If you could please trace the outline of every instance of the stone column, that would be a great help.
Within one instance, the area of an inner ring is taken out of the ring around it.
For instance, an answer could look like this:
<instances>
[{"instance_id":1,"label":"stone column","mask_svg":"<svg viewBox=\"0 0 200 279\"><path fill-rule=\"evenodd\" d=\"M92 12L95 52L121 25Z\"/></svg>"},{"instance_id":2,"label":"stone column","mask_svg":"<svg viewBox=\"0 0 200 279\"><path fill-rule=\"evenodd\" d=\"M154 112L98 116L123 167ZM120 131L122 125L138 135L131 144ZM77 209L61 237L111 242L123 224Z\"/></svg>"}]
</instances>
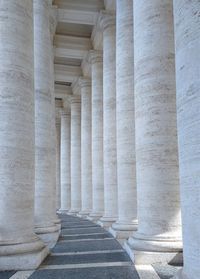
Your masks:
<instances>
[{"instance_id":1,"label":"stone column","mask_svg":"<svg viewBox=\"0 0 200 279\"><path fill-rule=\"evenodd\" d=\"M92 81L92 187L93 185L92 192L92 211L90 215L90 219L94 220L98 220L99 218L103 216L104 208L104 192L103 169L103 55L102 51L92 50L90 53L90 57Z\"/></svg>"},{"instance_id":2,"label":"stone column","mask_svg":"<svg viewBox=\"0 0 200 279\"><path fill-rule=\"evenodd\" d=\"M34 233L34 173L35 169L34 164L34 117L33 56L33 2L30 0L19 0L7 1L1 1L0 18L0 79L0 153L1 161L0 172L0 270L19 270L36 269L47 255L48 251L43 242Z\"/></svg>"},{"instance_id":3,"label":"stone column","mask_svg":"<svg viewBox=\"0 0 200 279\"><path fill-rule=\"evenodd\" d=\"M71 206L70 213L73 214L77 214L81 209L81 100L80 96L76 95L75 95L70 98L71 106Z\"/></svg>"},{"instance_id":4,"label":"stone column","mask_svg":"<svg viewBox=\"0 0 200 279\"><path fill-rule=\"evenodd\" d=\"M60 158L61 140L61 119L56 117L56 209L59 210L61 206L61 187L60 170L60 162L61 158Z\"/></svg>"},{"instance_id":5,"label":"stone column","mask_svg":"<svg viewBox=\"0 0 200 279\"><path fill-rule=\"evenodd\" d=\"M157 262L175 262L180 260L179 253L182 249L181 234L181 226L179 192L179 176L177 142L175 70L174 55L173 4L171 0L161 1L136 0L134 3L134 35L135 69L134 73L135 77L135 91L136 145L137 182L138 206L138 232L133 235L126 244L126 248L132 258L136 264L149 264Z\"/></svg>"},{"instance_id":6,"label":"stone column","mask_svg":"<svg viewBox=\"0 0 200 279\"><path fill-rule=\"evenodd\" d=\"M65 100L63 109L61 112L61 207L60 212L62 213L66 213L70 210L71 206L71 188L70 169L70 147L71 149L70 140L70 128L71 120L70 107Z\"/></svg>"},{"instance_id":7,"label":"stone column","mask_svg":"<svg viewBox=\"0 0 200 279\"><path fill-rule=\"evenodd\" d=\"M137 205L136 182L135 157L135 126L134 103L134 92L133 69L133 0L117 0L116 4L117 10L116 37L116 95L117 105L116 103L117 117L117 163L118 185L118 219L116 223L114 223L110 232L119 239L124 239L131 235L131 232L137 228Z\"/></svg>"},{"instance_id":8,"label":"stone column","mask_svg":"<svg viewBox=\"0 0 200 279\"><path fill-rule=\"evenodd\" d=\"M52 117L52 142L53 150L51 162L52 162L52 179L54 194L53 193L54 201L53 199L54 205L53 204L54 209L54 213L55 217L54 221L58 228L61 229L61 221L58 217L56 213L57 191L57 167L56 158L57 160L56 149L57 142L56 135L56 123L55 119L56 115L55 108L56 104L55 103L55 90L54 69L54 44L53 46L54 41L53 41L57 23L57 6L52 6L52 0L48 0L50 1L50 9L49 13L50 13L49 19L50 31L51 45L50 66L50 72L51 76L50 78L52 94L51 93L52 113L51 111Z\"/></svg>"},{"instance_id":9,"label":"stone column","mask_svg":"<svg viewBox=\"0 0 200 279\"><path fill-rule=\"evenodd\" d=\"M92 152L91 143L92 138L91 131L92 127L91 126L92 122L91 107L91 79L82 77L78 79L81 90L81 212L78 213L83 217L89 215L92 209L92 155L91 150Z\"/></svg>"},{"instance_id":10,"label":"stone column","mask_svg":"<svg viewBox=\"0 0 200 279\"><path fill-rule=\"evenodd\" d=\"M104 129L103 133L104 137L104 214L102 218L100 224L106 227L110 226L117 218L118 213L117 202L117 164L116 141L116 50L116 31L115 16L107 12L102 12L100 20L100 23L103 30L103 61L104 65L103 74L103 105Z\"/></svg>"},{"instance_id":11,"label":"stone column","mask_svg":"<svg viewBox=\"0 0 200 279\"><path fill-rule=\"evenodd\" d=\"M200 267L199 263L200 255L200 225L199 221L200 217L200 203L199 199L200 195L200 152L200 100L200 2L197 0L192 1L187 0L183 1L177 0L174 4L175 30L176 60L176 73L177 95L178 128L179 148L180 177L181 195L182 220L183 224L183 243L184 267L180 275L176 278L198 279L200 275Z\"/></svg>"},{"instance_id":12,"label":"stone column","mask_svg":"<svg viewBox=\"0 0 200 279\"><path fill-rule=\"evenodd\" d=\"M42 1L38 0L34 0L34 39L35 89L35 151L36 154L35 167L36 187L35 192L35 225L37 234L52 248L55 244L59 235L59 228L55 223L57 219L56 214L56 206L55 202L56 188L55 170L54 169L56 157L55 156L55 115L53 112L53 105L55 109L53 85L52 55L52 51L50 31L49 25L50 9L49 1L47 0Z\"/></svg>"}]
</instances>

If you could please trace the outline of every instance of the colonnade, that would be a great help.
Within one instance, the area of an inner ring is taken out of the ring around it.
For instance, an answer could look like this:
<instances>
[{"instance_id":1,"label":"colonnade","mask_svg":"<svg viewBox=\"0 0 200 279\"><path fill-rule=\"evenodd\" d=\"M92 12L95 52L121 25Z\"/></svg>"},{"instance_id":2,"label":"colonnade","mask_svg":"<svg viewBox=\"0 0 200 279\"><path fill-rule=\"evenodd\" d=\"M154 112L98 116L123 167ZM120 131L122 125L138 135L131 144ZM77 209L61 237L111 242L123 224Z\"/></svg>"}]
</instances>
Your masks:
<instances>
[{"instance_id":1,"label":"colonnade","mask_svg":"<svg viewBox=\"0 0 200 279\"><path fill-rule=\"evenodd\" d=\"M181 263L183 250L184 265L177 278L199 279L200 237L199 208L200 184L200 116L199 112L200 104L200 0L180 0L173 1L116 0L116 11L100 11L98 23L103 35L103 49L94 49L89 51L89 61L91 65L91 76L81 76L72 87L73 94L63 99L63 105L56 128L52 40L51 16L52 0L15 0L11 1L3 0L1 4L0 19L0 159L0 269L34 269L41 263L58 239L60 226L56 211L59 206L62 213L74 214L94 221L107 229L119 240L136 264L169 263ZM57 184L56 181L56 149L57 151ZM55 199L58 195L60 182L60 201Z\"/></svg>"},{"instance_id":2,"label":"colonnade","mask_svg":"<svg viewBox=\"0 0 200 279\"><path fill-rule=\"evenodd\" d=\"M127 0L117 0L116 12L104 11L100 13L98 23L103 35L103 47L102 52L96 49L89 52L91 67L91 85L87 84L87 103L83 95L82 80L89 77L80 77L77 83L80 88L82 114L80 127L85 126L87 117L87 127L80 129L81 145L81 168L76 176L81 177L81 207L78 215L93 220L110 231L121 243L136 264L151 264L157 262L179 264L183 262L182 251L184 259L184 266L177 278L186 278L197 279L200 271L198 265L200 256L198 248L200 229L196 217L189 218L200 214L198 210L199 183L200 179L198 173L200 162L198 154L199 136L198 94L200 89L199 80L200 75L198 50L200 42L199 17L200 7L199 1L194 1L191 8L188 1L159 1L150 2L146 0L131 1ZM185 29L190 22L190 29ZM71 154L71 162L73 162L73 154ZM188 36L184 35L187 30ZM91 188L92 193L88 193ZM70 166L70 157L68 162Z\"/></svg>"}]
</instances>

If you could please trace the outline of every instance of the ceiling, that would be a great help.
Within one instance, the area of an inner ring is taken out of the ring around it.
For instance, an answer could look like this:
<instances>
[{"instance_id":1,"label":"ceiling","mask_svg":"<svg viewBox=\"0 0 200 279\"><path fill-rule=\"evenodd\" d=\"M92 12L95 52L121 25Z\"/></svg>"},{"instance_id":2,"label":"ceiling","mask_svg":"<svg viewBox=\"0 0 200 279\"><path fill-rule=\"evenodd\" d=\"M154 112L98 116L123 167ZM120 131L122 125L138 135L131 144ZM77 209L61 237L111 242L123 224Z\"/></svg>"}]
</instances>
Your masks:
<instances>
[{"instance_id":1,"label":"ceiling","mask_svg":"<svg viewBox=\"0 0 200 279\"><path fill-rule=\"evenodd\" d=\"M55 79L56 97L58 98L62 97L60 94L64 92L71 92L68 87L76 81L78 77L82 75L82 70L81 66L82 62L87 56L89 50L93 48L91 38L92 32L97 21L100 10L104 10L107 5L107 2L111 3L114 0L109 0L105 1L101 0L54 0L53 5L57 6L57 22L56 33L54 39L54 46L55 56L54 60L55 68Z\"/></svg>"}]
</instances>

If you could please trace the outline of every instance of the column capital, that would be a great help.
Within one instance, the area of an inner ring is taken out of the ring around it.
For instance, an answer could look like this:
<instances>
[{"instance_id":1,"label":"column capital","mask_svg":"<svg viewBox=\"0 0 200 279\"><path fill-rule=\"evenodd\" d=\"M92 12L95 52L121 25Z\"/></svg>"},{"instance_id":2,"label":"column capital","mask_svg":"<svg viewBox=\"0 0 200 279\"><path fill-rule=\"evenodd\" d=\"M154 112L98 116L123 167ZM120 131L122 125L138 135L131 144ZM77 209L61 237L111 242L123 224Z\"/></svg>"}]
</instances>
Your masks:
<instances>
[{"instance_id":1,"label":"column capital","mask_svg":"<svg viewBox=\"0 0 200 279\"><path fill-rule=\"evenodd\" d=\"M87 87L91 87L91 79L86 77L80 77L78 81L79 85L81 89Z\"/></svg>"},{"instance_id":2,"label":"column capital","mask_svg":"<svg viewBox=\"0 0 200 279\"><path fill-rule=\"evenodd\" d=\"M102 63L103 61L103 51L99 50L91 50L89 51L90 59L90 63L93 64L98 63Z\"/></svg>"},{"instance_id":3,"label":"column capital","mask_svg":"<svg viewBox=\"0 0 200 279\"><path fill-rule=\"evenodd\" d=\"M79 103L81 103L81 97L78 95L73 95L69 97L70 104Z\"/></svg>"},{"instance_id":4,"label":"column capital","mask_svg":"<svg viewBox=\"0 0 200 279\"><path fill-rule=\"evenodd\" d=\"M63 98L63 102L62 100L63 106L61 110L61 116L65 116L69 115L71 111L70 102L70 98L69 97Z\"/></svg>"},{"instance_id":5,"label":"column capital","mask_svg":"<svg viewBox=\"0 0 200 279\"><path fill-rule=\"evenodd\" d=\"M60 112L61 117L69 116L70 114L70 109L69 108L65 108L65 107L61 109Z\"/></svg>"},{"instance_id":6,"label":"column capital","mask_svg":"<svg viewBox=\"0 0 200 279\"><path fill-rule=\"evenodd\" d=\"M99 21L100 27L102 30L103 31L105 31L107 28L112 27L116 25L116 15L114 13L103 10L100 13L99 17Z\"/></svg>"}]
</instances>

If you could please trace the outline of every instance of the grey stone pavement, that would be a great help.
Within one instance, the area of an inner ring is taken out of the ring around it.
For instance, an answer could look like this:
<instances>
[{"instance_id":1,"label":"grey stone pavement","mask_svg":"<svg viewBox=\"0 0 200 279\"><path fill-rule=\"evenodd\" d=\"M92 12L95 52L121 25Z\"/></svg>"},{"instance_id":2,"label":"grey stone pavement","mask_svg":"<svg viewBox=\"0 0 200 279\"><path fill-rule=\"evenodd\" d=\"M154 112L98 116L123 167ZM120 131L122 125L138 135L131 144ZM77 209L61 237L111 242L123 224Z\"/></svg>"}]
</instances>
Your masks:
<instances>
[{"instance_id":1,"label":"grey stone pavement","mask_svg":"<svg viewBox=\"0 0 200 279\"><path fill-rule=\"evenodd\" d=\"M67 215L60 215L62 222L62 228L59 240L55 247L51 251L51 253L37 270L28 272L19 272L15 271L11 272L0 272L0 279L83 279L149 279L154 277L148 278L148 275L143 277L139 276L137 269L133 264L127 254L116 240L112 236L112 235L99 226L90 221ZM153 265L155 274L154 278L167 279L172 278L179 268L176 267L156 264L158 265Z\"/></svg>"}]
</instances>

